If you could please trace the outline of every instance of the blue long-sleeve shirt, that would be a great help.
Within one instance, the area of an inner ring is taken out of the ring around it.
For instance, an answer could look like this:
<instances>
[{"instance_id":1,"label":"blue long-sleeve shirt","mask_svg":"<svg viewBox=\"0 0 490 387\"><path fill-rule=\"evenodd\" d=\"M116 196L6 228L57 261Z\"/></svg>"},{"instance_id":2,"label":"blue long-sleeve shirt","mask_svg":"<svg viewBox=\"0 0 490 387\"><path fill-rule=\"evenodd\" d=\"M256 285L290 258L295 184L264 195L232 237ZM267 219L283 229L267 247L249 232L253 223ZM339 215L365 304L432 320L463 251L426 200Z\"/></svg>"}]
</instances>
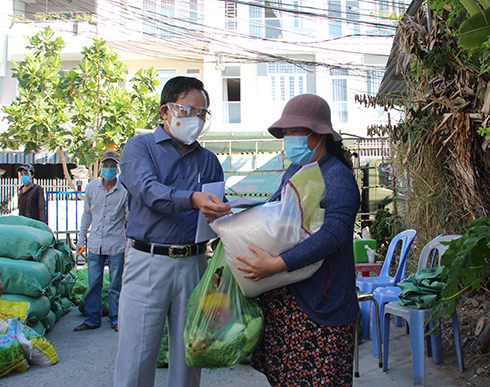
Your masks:
<instances>
[{"instance_id":1,"label":"blue long-sleeve shirt","mask_svg":"<svg viewBox=\"0 0 490 387\"><path fill-rule=\"evenodd\" d=\"M154 133L132 137L125 146L120 165L121 171L121 181L127 189L130 195L130 213L126 232L128 238L148 243L165 244L189 244L194 243L198 217L198 210L192 209L190 198L193 192L201 190L203 184L220 181L224 179L222 168L215 154L195 142L183 153L178 143L167 134L159 124Z\"/></svg>"},{"instance_id":2,"label":"blue long-sleeve shirt","mask_svg":"<svg viewBox=\"0 0 490 387\"><path fill-rule=\"evenodd\" d=\"M356 319L359 308L357 299L355 279L355 264L353 252L353 236L355 219L360 203L359 189L352 172L335 156L328 154L319 161L320 167L325 184L325 194L320 203L321 208L325 208L325 216L323 225L319 230L294 248L280 255L290 271L309 265L320 260L325 259L319 270L309 279L290 285L289 288L302 309L310 318L320 324L327 326L342 326ZM298 165L291 165L283 175L280 189L269 200L273 200L278 197L283 186L299 169Z\"/></svg>"}]
</instances>

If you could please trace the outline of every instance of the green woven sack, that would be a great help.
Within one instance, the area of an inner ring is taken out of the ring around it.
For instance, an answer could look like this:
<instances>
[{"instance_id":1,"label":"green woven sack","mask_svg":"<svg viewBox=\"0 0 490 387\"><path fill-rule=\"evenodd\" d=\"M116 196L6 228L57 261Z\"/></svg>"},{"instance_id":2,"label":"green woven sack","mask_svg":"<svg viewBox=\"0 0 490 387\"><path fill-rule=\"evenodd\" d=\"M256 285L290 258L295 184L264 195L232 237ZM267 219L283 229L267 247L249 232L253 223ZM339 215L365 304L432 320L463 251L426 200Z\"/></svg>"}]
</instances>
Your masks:
<instances>
[{"instance_id":1,"label":"green woven sack","mask_svg":"<svg viewBox=\"0 0 490 387\"><path fill-rule=\"evenodd\" d=\"M27 226L35 228L46 231L52 233L51 229L43 222L22 216L2 216L0 219L0 225L23 226Z\"/></svg>"},{"instance_id":2,"label":"green woven sack","mask_svg":"<svg viewBox=\"0 0 490 387\"><path fill-rule=\"evenodd\" d=\"M1 278L4 286L4 293L23 295L33 297L40 297L51 284L53 280L53 276L45 264L40 262L17 260L6 258L0 258L0 272L3 274Z\"/></svg>"},{"instance_id":3,"label":"green woven sack","mask_svg":"<svg viewBox=\"0 0 490 387\"><path fill-rule=\"evenodd\" d=\"M56 315L53 311L49 310L48 314L44 318L40 319L46 329L46 332L49 332L54 326L57 320L56 319Z\"/></svg>"},{"instance_id":4,"label":"green woven sack","mask_svg":"<svg viewBox=\"0 0 490 387\"><path fill-rule=\"evenodd\" d=\"M52 232L32 227L20 225L15 226L11 225L0 224L0 257L4 257L21 260L32 260L39 261L43 252L54 245L55 239Z\"/></svg>"},{"instance_id":5,"label":"green woven sack","mask_svg":"<svg viewBox=\"0 0 490 387\"><path fill-rule=\"evenodd\" d=\"M58 272L57 267L58 266L57 262L59 258L58 254L59 254L54 248L50 248L42 252L39 262L40 262L46 265L49 270L52 274Z\"/></svg>"},{"instance_id":6,"label":"green woven sack","mask_svg":"<svg viewBox=\"0 0 490 387\"><path fill-rule=\"evenodd\" d=\"M44 336L46 332L46 330L42 322L38 320L36 321L28 322L27 325L31 328L37 333Z\"/></svg>"},{"instance_id":7,"label":"green woven sack","mask_svg":"<svg viewBox=\"0 0 490 387\"><path fill-rule=\"evenodd\" d=\"M71 294L77 280L77 279L74 274L70 273L66 274L64 274L60 276L59 280L55 281L56 286L58 290L59 295L62 297L70 297Z\"/></svg>"},{"instance_id":8,"label":"green woven sack","mask_svg":"<svg viewBox=\"0 0 490 387\"><path fill-rule=\"evenodd\" d=\"M60 300L53 300L51 304L51 311L55 313L56 319L56 323L62 317L63 313L63 306Z\"/></svg>"},{"instance_id":9,"label":"green woven sack","mask_svg":"<svg viewBox=\"0 0 490 387\"><path fill-rule=\"evenodd\" d=\"M66 274L74 267L75 261L70 249L66 244L58 240L55 243L54 247L48 249L42 252L41 257L39 261L47 265L49 269L52 273L61 273Z\"/></svg>"},{"instance_id":10,"label":"green woven sack","mask_svg":"<svg viewBox=\"0 0 490 387\"><path fill-rule=\"evenodd\" d=\"M60 300L62 304L63 310L63 314L64 314L68 313L71 309L73 305L73 303L66 297L61 297Z\"/></svg>"},{"instance_id":11,"label":"green woven sack","mask_svg":"<svg viewBox=\"0 0 490 387\"><path fill-rule=\"evenodd\" d=\"M29 306L27 318L28 323L36 321L46 316L50 310L51 303L49 299L45 296L37 297L37 298L15 294L9 294L3 293L1 297L2 299L7 301L22 302L28 302Z\"/></svg>"},{"instance_id":12,"label":"green woven sack","mask_svg":"<svg viewBox=\"0 0 490 387\"><path fill-rule=\"evenodd\" d=\"M65 274L71 271L75 265L75 257L72 252L70 248L63 242L59 240L57 240L54 246L55 251L57 255L57 262L56 271Z\"/></svg>"}]
</instances>

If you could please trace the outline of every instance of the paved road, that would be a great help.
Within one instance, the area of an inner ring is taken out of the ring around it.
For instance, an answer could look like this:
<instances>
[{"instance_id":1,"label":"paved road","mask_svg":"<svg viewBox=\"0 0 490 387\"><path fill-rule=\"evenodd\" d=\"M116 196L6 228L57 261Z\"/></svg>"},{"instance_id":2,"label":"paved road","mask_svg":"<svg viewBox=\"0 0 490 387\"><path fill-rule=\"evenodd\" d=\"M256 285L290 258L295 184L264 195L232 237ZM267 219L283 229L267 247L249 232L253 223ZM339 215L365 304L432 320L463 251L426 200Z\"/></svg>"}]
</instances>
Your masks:
<instances>
[{"instance_id":1,"label":"paved road","mask_svg":"<svg viewBox=\"0 0 490 387\"><path fill-rule=\"evenodd\" d=\"M82 322L84 317L74 307L68 314L62 317L51 332L45 336L52 342L60 359L58 364L48 367L33 366L24 373L15 373L0 379L0 386L5 387L112 387L114 363L117 349L117 333L111 329L108 318L104 317L102 327L93 331L73 332L73 327ZM413 387L413 379L409 336L404 333L404 328L393 327L392 339L390 343L390 371L385 375L378 366L378 360L371 355L371 342L367 341L360 346L360 378L354 379L354 387ZM248 366L238 365L224 370L203 370L201 387L265 387L269 386L265 377ZM454 387L461 386L450 375L443 365L434 365L431 359L426 358L427 374L427 386L437 386ZM167 369L157 369L156 386L166 386L167 378Z\"/></svg>"}]
</instances>

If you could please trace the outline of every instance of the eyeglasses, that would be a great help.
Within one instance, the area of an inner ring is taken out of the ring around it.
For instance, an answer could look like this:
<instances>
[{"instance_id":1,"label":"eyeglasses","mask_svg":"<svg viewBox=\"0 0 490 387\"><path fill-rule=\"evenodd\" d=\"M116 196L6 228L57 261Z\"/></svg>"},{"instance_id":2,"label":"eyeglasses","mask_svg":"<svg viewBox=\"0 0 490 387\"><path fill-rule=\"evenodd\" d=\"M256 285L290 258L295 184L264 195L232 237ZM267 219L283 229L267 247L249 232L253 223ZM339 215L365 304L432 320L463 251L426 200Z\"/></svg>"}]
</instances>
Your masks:
<instances>
[{"instance_id":1,"label":"eyeglasses","mask_svg":"<svg viewBox=\"0 0 490 387\"><path fill-rule=\"evenodd\" d=\"M200 107L187 105L182 105L177 103L169 102L168 101L167 105L175 116L177 118L198 117L204 121L211 120L211 113L208 109Z\"/></svg>"}]
</instances>

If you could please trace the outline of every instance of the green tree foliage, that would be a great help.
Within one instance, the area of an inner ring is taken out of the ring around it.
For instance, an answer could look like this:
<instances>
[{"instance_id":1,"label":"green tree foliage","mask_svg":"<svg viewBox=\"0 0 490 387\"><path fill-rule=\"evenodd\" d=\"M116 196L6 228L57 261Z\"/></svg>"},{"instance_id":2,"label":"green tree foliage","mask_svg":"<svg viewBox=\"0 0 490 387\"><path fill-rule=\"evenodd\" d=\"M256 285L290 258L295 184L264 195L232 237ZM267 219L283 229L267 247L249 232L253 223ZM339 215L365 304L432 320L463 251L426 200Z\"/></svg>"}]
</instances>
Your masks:
<instances>
[{"instance_id":1,"label":"green tree foliage","mask_svg":"<svg viewBox=\"0 0 490 387\"><path fill-rule=\"evenodd\" d=\"M55 37L53 30L48 27L29 39L29 51L23 61L13 66L13 76L17 78L19 95L11 105L2 108L9 123L8 131L0 135L0 148L8 148L16 150L23 146L25 152L38 151L42 148L57 152L63 156L65 151L80 165L85 165L92 172L96 172L96 162L102 152L108 148L121 150L128 138L134 136L135 128L153 128L159 120L159 97L156 89L159 83L156 79L157 71L154 67L138 70L130 81L132 87L130 92L121 86L126 80L128 69L117 54L101 39L94 39L92 46L84 48L82 52L83 57L79 65L69 70L63 70L61 55L65 42L59 37ZM64 160L64 170L67 180L71 180Z\"/></svg>"},{"instance_id":2,"label":"green tree foliage","mask_svg":"<svg viewBox=\"0 0 490 387\"><path fill-rule=\"evenodd\" d=\"M380 256L385 257L387 252L388 246L394 236L394 217L392 213L387 209L379 209L375 215L375 219L372 224L370 228L371 239L372 238L376 240L378 246L377 251Z\"/></svg>"},{"instance_id":3,"label":"green tree foliage","mask_svg":"<svg viewBox=\"0 0 490 387\"><path fill-rule=\"evenodd\" d=\"M479 292L483 286L490 280L490 219L486 217L482 217L471 222L470 226L462 231L460 238L444 244L449 244L448 249L441 258L441 265L443 266L442 277L444 284L440 300L437 303L432 314L429 319L436 321L444 311L448 315L454 312L457 302L467 290L473 290ZM436 326L431 332L437 333L438 329L437 323Z\"/></svg>"}]
</instances>

